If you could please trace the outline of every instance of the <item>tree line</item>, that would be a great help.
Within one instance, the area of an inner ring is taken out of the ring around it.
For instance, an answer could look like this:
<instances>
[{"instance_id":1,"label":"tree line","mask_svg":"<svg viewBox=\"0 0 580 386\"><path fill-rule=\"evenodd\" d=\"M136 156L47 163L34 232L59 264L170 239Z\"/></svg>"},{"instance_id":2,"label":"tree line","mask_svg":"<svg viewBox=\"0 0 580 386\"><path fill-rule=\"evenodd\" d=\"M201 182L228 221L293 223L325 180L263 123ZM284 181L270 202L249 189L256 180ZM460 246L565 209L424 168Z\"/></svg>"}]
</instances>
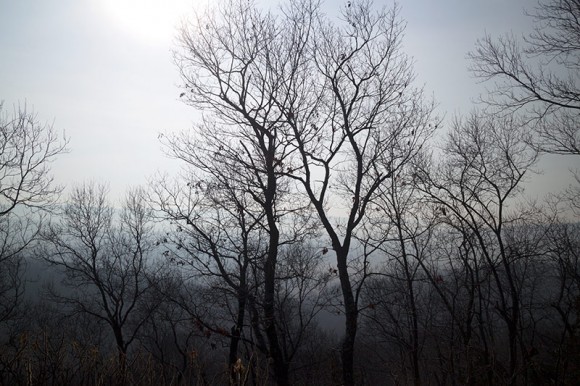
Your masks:
<instances>
[{"instance_id":1,"label":"tree line","mask_svg":"<svg viewBox=\"0 0 580 386\"><path fill-rule=\"evenodd\" d=\"M579 176L571 171L571 186L540 203L526 201L524 187L544 153L578 160L580 9L578 0L545 0L530 13L536 28L524 39L482 37L469 54L472 72L491 86L474 111L447 122L436 114L435 105L416 84L411 59L402 50L404 27L398 6L379 8L367 1L347 1L339 18L327 17L316 0L291 0L270 12L249 1L228 0L200 13L181 28L174 58L183 82L180 98L204 115L191 130L161 136L164 151L184 166L179 176L156 174L147 186L130 190L120 210L108 201L106 186L88 182L74 187L64 202L49 173L51 162L67 149L67 141L23 107L1 117L0 168L0 384L221 384L241 385L470 384L574 384L580 375L580 289ZM54 276L32 296L27 296L27 265Z\"/></svg>"}]
</instances>

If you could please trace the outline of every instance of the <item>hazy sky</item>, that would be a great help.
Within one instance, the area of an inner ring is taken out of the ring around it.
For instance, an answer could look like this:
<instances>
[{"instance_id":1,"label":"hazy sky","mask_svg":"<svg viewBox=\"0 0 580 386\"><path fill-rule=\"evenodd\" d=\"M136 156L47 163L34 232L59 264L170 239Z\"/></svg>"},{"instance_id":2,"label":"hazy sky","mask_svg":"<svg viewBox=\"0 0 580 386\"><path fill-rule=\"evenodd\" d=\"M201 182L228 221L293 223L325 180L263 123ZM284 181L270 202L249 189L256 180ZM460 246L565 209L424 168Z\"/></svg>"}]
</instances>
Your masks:
<instances>
[{"instance_id":1,"label":"hazy sky","mask_svg":"<svg viewBox=\"0 0 580 386\"><path fill-rule=\"evenodd\" d=\"M178 164L164 156L158 141L158 133L190 128L198 116L197 112L179 101L179 77L171 56L176 25L182 16L194 8L208 5L207 0L0 0L0 100L4 101L6 111L24 102L37 113L40 120L50 122L70 138L70 153L60 157L53 168L57 181L68 185L89 180L108 182L113 196L121 195L127 187L143 183L157 170L177 170ZM523 7L532 7L536 0L401 0L402 16L407 22L405 51L415 58L418 80L439 103L439 114L450 116L456 113L470 111L471 101L481 90L467 70L466 54L486 31L495 36L512 31L517 35L529 31L531 22L523 13ZM552 169L538 181L538 186L553 186L553 182L570 180L565 163L574 161L570 158ZM330 10L339 2L326 2ZM551 166L545 162L542 167Z\"/></svg>"}]
</instances>

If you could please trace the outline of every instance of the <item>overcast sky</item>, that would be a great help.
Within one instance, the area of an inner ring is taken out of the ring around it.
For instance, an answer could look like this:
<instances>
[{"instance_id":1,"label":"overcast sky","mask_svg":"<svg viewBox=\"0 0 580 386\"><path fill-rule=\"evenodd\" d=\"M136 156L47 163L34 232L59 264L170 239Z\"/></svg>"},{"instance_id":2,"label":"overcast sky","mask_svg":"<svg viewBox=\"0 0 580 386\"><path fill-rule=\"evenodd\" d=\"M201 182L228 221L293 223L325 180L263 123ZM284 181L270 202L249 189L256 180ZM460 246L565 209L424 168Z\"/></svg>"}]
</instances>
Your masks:
<instances>
[{"instance_id":1,"label":"overcast sky","mask_svg":"<svg viewBox=\"0 0 580 386\"><path fill-rule=\"evenodd\" d=\"M193 9L208 5L207 0L0 0L0 96L6 111L24 102L37 113L40 120L49 122L70 137L70 153L60 157L53 168L57 181L67 185L90 180L109 183L112 195L121 196L127 187L142 184L157 170L177 170L178 164L164 156L158 141L158 133L186 129L198 118L198 113L179 101L179 77L171 56L176 26L182 16ZM471 101L482 90L468 72L466 54L486 31L495 36L508 32L520 35L530 30L531 22L523 13L524 7L532 7L536 0L401 0L402 16L407 22L405 51L415 58L418 80L439 103L439 114L449 116L472 109ZM533 191L540 195L557 183L564 184L571 179L567 170L575 160L558 158L557 162L543 162L540 166L548 172L537 180ZM332 8L337 2L328 2L326 7Z\"/></svg>"}]
</instances>

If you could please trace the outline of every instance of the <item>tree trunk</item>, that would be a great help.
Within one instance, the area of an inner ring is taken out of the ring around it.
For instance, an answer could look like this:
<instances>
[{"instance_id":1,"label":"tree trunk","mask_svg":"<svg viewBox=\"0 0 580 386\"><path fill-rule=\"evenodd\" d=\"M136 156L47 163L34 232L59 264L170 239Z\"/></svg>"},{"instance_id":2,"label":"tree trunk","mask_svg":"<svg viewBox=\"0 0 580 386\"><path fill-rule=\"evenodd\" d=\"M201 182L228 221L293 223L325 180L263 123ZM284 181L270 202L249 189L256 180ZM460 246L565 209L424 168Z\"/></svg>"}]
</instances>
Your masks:
<instances>
[{"instance_id":1,"label":"tree trunk","mask_svg":"<svg viewBox=\"0 0 580 386\"><path fill-rule=\"evenodd\" d=\"M269 234L269 245L264 268L264 312L265 332L268 339L269 347L269 356L272 362L276 383L280 386L285 386L289 384L288 377L288 366L282 354L277 333L275 313L275 293L276 271L280 234L275 213L275 198L277 191L277 178L274 169L274 163L273 146L270 141L268 151L265 153L268 164L267 168L268 174L268 180L267 187L265 191L265 203L264 208L268 222Z\"/></svg>"},{"instance_id":2,"label":"tree trunk","mask_svg":"<svg viewBox=\"0 0 580 386\"><path fill-rule=\"evenodd\" d=\"M358 309L354 297L347 268L347 260L348 252L341 248L335 248L337 255L337 264L343 297L345 316L345 334L341 350L343 386L354 386L354 348L357 331L358 315Z\"/></svg>"},{"instance_id":3,"label":"tree trunk","mask_svg":"<svg viewBox=\"0 0 580 386\"><path fill-rule=\"evenodd\" d=\"M127 346L124 341L122 330L120 326L113 326L113 330L115 337L117 347L118 355L118 362L119 370L118 385L126 385L126 374L127 368L126 370L127 356Z\"/></svg>"},{"instance_id":4,"label":"tree trunk","mask_svg":"<svg viewBox=\"0 0 580 386\"><path fill-rule=\"evenodd\" d=\"M274 296L275 294L275 277L279 234L277 229L270 229L270 247L264 269L265 290L264 297L264 312L265 332L268 339L269 347L269 355L272 362L275 378L277 385L282 386L289 385L288 378L288 367L283 357L280 347L276 328Z\"/></svg>"},{"instance_id":5,"label":"tree trunk","mask_svg":"<svg viewBox=\"0 0 580 386\"><path fill-rule=\"evenodd\" d=\"M238 348L244 321L245 317L246 299L246 290L240 290L238 294L238 311L237 315L236 324L232 328L231 333L229 353L229 359L228 357L230 372L230 382L235 385L236 374L235 367L238 357Z\"/></svg>"}]
</instances>

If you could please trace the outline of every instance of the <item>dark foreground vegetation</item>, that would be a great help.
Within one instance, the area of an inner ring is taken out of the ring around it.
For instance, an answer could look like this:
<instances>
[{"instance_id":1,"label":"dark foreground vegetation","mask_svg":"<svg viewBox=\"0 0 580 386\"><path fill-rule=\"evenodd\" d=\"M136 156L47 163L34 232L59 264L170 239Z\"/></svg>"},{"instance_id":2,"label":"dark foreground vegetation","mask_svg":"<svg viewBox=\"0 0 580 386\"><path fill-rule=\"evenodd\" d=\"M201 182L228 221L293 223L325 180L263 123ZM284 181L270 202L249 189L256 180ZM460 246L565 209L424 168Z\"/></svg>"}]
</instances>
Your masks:
<instances>
[{"instance_id":1,"label":"dark foreground vegetation","mask_svg":"<svg viewBox=\"0 0 580 386\"><path fill-rule=\"evenodd\" d=\"M67 142L23 107L11 114L2 109L0 128L0 385L107 385L111 384L174 385L574 385L580 378L580 177L570 172L570 187L539 202L527 201L524 189L542 156L553 153L578 165L580 113L580 1L546 0L531 12L537 27L522 43L512 37L480 39L470 55L474 75L490 82L490 92L474 112L446 123L434 113L434 105L415 84L411 61L401 50L404 27L396 7L381 10L363 1L346 2L341 19L329 20L315 0L291 0L271 14L244 0L230 0L183 26L174 58L183 80L181 99L202 112L204 119L191 130L161 137L166 152L184 165L181 176L156 175L146 188L131 189L120 209L108 202L106 187L92 182L75 186L64 201L49 174L50 163L66 149Z\"/></svg>"}]
</instances>

